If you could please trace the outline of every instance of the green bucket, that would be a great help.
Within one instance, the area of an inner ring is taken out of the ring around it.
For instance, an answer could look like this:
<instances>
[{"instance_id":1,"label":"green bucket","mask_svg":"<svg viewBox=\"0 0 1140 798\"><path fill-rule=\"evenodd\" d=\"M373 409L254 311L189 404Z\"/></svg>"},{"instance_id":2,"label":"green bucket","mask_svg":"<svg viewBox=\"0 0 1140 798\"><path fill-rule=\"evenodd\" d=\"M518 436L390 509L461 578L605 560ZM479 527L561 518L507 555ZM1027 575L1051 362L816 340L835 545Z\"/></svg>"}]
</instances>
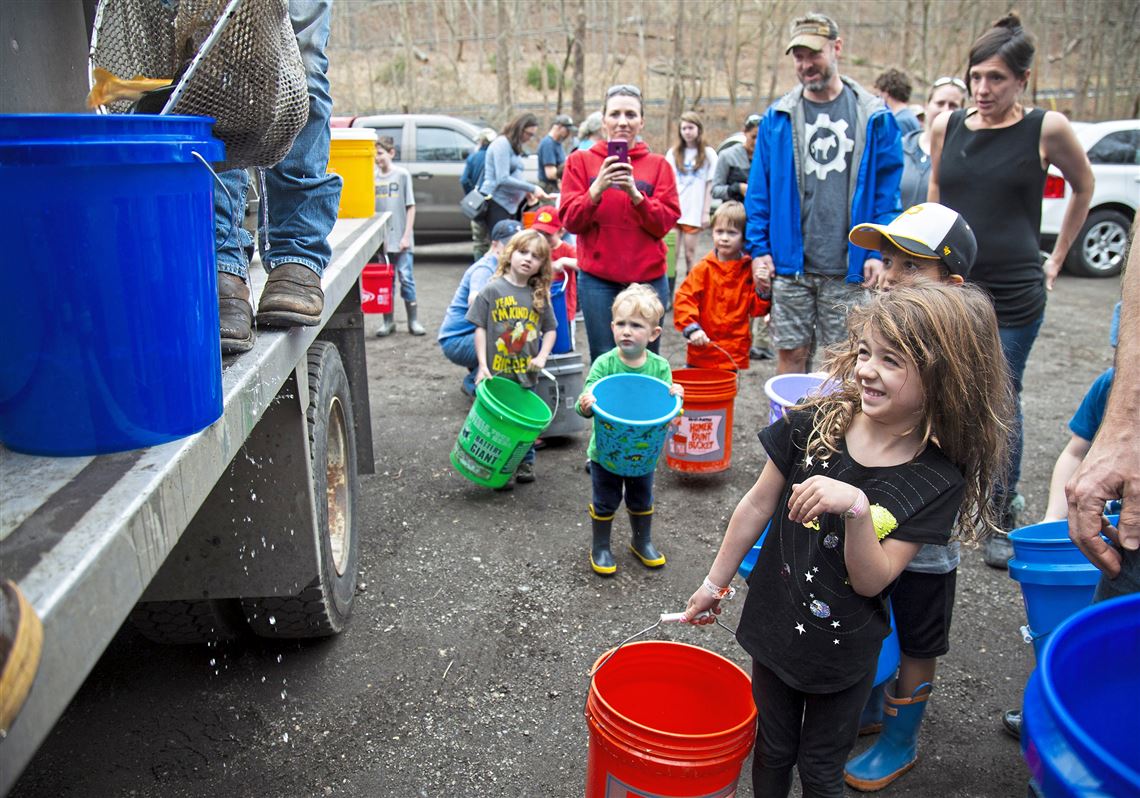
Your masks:
<instances>
[{"instance_id":1,"label":"green bucket","mask_svg":"<svg viewBox=\"0 0 1140 798\"><path fill-rule=\"evenodd\" d=\"M481 486L496 488L506 484L536 439L552 420L552 412L540 396L509 379L493 377L479 383L476 389L476 398L450 455L451 462L458 472L471 481Z\"/></svg>"}]
</instances>

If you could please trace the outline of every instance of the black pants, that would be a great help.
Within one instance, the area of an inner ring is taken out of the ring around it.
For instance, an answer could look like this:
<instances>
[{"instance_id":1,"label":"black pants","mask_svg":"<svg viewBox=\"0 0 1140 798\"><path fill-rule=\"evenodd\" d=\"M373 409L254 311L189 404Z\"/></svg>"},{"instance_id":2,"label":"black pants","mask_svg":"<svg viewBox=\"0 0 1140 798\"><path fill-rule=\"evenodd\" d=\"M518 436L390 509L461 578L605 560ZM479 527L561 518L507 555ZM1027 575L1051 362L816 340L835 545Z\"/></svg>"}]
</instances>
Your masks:
<instances>
[{"instance_id":1,"label":"black pants","mask_svg":"<svg viewBox=\"0 0 1140 798\"><path fill-rule=\"evenodd\" d=\"M612 473L595 461L591 463L592 497L592 505L596 516L603 518L613 515L621 504L623 499L623 491L627 510L632 513L639 514L651 513L653 508L654 473L638 477L625 477Z\"/></svg>"},{"instance_id":2,"label":"black pants","mask_svg":"<svg viewBox=\"0 0 1140 798\"><path fill-rule=\"evenodd\" d=\"M516 213L511 213L493 200L487 200L487 211L482 220L486 227L488 232L492 231L496 223L503 220L508 219L518 220L521 216L516 209Z\"/></svg>"},{"instance_id":3,"label":"black pants","mask_svg":"<svg viewBox=\"0 0 1140 798\"><path fill-rule=\"evenodd\" d=\"M804 798L844 798L844 766L857 738L860 713L869 696L874 676L874 667L872 662L865 678L855 685L837 693L816 694L799 691L787 685L773 672L754 660L752 676L753 697L758 711L757 736L752 769L754 795L758 798L782 798L790 792L793 765L798 766Z\"/></svg>"}]
</instances>

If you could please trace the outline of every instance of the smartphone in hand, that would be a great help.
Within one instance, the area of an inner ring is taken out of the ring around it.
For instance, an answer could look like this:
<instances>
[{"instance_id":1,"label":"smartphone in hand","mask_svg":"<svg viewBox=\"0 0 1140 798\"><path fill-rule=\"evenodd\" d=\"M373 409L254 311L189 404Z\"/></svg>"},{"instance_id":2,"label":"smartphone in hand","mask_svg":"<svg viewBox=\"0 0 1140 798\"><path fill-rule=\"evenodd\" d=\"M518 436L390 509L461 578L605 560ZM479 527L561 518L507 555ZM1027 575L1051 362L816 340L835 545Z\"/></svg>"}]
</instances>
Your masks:
<instances>
[{"instance_id":1,"label":"smartphone in hand","mask_svg":"<svg viewBox=\"0 0 1140 798\"><path fill-rule=\"evenodd\" d=\"M629 163L629 147L628 142L621 140L611 140L607 142L607 156L617 156L620 163Z\"/></svg>"}]
</instances>

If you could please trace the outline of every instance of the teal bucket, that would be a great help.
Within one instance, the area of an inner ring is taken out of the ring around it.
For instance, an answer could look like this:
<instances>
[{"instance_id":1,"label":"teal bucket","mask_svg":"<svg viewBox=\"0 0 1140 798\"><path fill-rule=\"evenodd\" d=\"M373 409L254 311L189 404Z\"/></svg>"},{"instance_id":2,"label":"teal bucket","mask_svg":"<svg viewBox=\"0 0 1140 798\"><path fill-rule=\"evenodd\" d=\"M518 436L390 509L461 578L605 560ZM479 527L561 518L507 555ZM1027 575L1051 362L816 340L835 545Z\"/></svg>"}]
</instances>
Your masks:
<instances>
[{"instance_id":1,"label":"teal bucket","mask_svg":"<svg viewBox=\"0 0 1140 798\"><path fill-rule=\"evenodd\" d=\"M205 163L223 160L224 146L211 135L213 120L205 117L133 115L0 115L0 217L5 223L4 251L9 279L0 300L0 440L11 449L37 455L95 455L161 444L196 432L214 422L222 413L221 356L219 340L212 175Z\"/></svg>"},{"instance_id":2,"label":"teal bucket","mask_svg":"<svg viewBox=\"0 0 1140 798\"><path fill-rule=\"evenodd\" d=\"M1100 572L1070 539L1066 520L1035 524L1012 531L1009 535L1015 554L1008 564L1010 577L1019 582L1036 656L1040 656L1044 638L1066 619L1091 603Z\"/></svg>"},{"instance_id":3,"label":"teal bucket","mask_svg":"<svg viewBox=\"0 0 1140 798\"><path fill-rule=\"evenodd\" d=\"M590 388L597 402L593 405L595 441L598 462L609 471L620 476L636 477L648 475L654 471L672 421L681 412L681 399L670 394L670 386L659 379L638 374L614 374L599 380Z\"/></svg>"},{"instance_id":4,"label":"teal bucket","mask_svg":"<svg viewBox=\"0 0 1140 798\"><path fill-rule=\"evenodd\" d=\"M1140 672L1140 593L1098 603L1077 613L1059 626L1045 643L1038 667L1028 680L1023 707L1022 751L1034 782L1047 797L1098 798L1140 795L1140 714L1137 710L1137 676Z\"/></svg>"},{"instance_id":5,"label":"teal bucket","mask_svg":"<svg viewBox=\"0 0 1140 798\"><path fill-rule=\"evenodd\" d=\"M493 377L479 383L476 388L476 397L450 455L451 463L462 476L479 485L494 488L501 487L507 483L536 439L551 421L552 412L541 397L512 380L501 377Z\"/></svg>"}]
</instances>

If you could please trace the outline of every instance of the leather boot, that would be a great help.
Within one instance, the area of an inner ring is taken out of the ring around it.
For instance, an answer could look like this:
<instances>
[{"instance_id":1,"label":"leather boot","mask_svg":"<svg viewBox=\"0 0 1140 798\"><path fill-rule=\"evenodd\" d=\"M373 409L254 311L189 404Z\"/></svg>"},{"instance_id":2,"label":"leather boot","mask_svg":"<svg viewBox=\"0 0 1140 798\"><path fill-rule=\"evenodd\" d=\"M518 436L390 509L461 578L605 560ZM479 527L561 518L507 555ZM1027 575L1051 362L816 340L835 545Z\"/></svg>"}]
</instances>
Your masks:
<instances>
[{"instance_id":1,"label":"leather boot","mask_svg":"<svg viewBox=\"0 0 1140 798\"><path fill-rule=\"evenodd\" d=\"M238 276L223 271L217 274L221 348L222 354L234 354L248 352L253 346L255 338L252 328L253 311L250 302L250 292L247 284Z\"/></svg>"},{"instance_id":2,"label":"leather boot","mask_svg":"<svg viewBox=\"0 0 1140 798\"><path fill-rule=\"evenodd\" d=\"M258 304L257 321L259 325L274 327L317 326L320 322L324 306L324 296L321 287L321 278L312 269L297 263L288 263L275 267L270 273Z\"/></svg>"},{"instance_id":3,"label":"leather boot","mask_svg":"<svg viewBox=\"0 0 1140 798\"><path fill-rule=\"evenodd\" d=\"M381 315L381 323L376 332L377 337L386 337L390 335L394 332L395 328L394 313L385 313Z\"/></svg>"},{"instance_id":4,"label":"leather boot","mask_svg":"<svg viewBox=\"0 0 1140 798\"><path fill-rule=\"evenodd\" d=\"M658 568L666 564L666 558L654 545L651 538L651 530L653 509L639 513L629 512L632 535L630 549L647 568Z\"/></svg>"},{"instance_id":5,"label":"leather boot","mask_svg":"<svg viewBox=\"0 0 1140 798\"><path fill-rule=\"evenodd\" d=\"M614 574L617 568L610 549L612 526L614 516L612 514L607 517L599 517L591 504L590 515L592 523L592 545L590 558L591 566L594 572L600 575L606 576Z\"/></svg>"},{"instance_id":6,"label":"leather boot","mask_svg":"<svg viewBox=\"0 0 1140 798\"><path fill-rule=\"evenodd\" d=\"M405 302L405 306L407 315L407 321L409 333L416 336L423 336L426 332L425 328L418 322L418 302Z\"/></svg>"},{"instance_id":7,"label":"leather boot","mask_svg":"<svg viewBox=\"0 0 1140 798\"><path fill-rule=\"evenodd\" d=\"M881 731L883 723L883 707L885 695L885 683L874 686L862 711L859 722L858 735L863 736L877 733Z\"/></svg>"},{"instance_id":8,"label":"leather boot","mask_svg":"<svg viewBox=\"0 0 1140 798\"><path fill-rule=\"evenodd\" d=\"M887 693L885 697L883 729L875 744L858 756L847 762L844 776L846 784L857 790L866 792L881 790L913 767L917 759L917 743L920 727L932 686L928 683L922 683L909 698L897 698Z\"/></svg>"},{"instance_id":9,"label":"leather boot","mask_svg":"<svg viewBox=\"0 0 1140 798\"><path fill-rule=\"evenodd\" d=\"M43 638L42 624L31 605L18 586L12 580L5 580L0 586L0 738L8 733L20 712L32 688L41 658Z\"/></svg>"}]
</instances>

